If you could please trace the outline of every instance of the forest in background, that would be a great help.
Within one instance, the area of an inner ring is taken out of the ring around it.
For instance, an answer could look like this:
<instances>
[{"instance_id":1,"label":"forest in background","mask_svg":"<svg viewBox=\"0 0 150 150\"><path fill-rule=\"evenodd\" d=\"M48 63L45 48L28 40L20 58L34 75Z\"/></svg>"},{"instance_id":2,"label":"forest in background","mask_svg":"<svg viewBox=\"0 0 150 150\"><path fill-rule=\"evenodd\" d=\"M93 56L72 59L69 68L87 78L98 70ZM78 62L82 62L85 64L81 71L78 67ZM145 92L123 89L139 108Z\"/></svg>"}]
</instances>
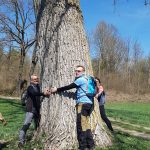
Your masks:
<instances>
[{"instance_id":1,"label":"forest in background","mask_svg":"<svg viewBox=\"0 0 150 150\"><path fill-rule=\"evenodd\" d=\"M140 43L136 40L130 39L123 39L120 35L118 29L114 25L105 23L104 21L99 23L93 33L87 34L87 38L89 42L92 63L94 75L100 78L106 90L112 90L129 94L133 93L137 94L141 94L148 93L150 89L150 52L148 56L144 56ZM35 65L38 60L35 55L36 49L36 23L38 6L38 1L24 1L12 1L7 0L3 1L0 1L0 95L16 95L17 93L20 81L25 79L29 81L29 75L31 70L31 66ZM39 73L40 71L38 65L37 65L35 73Z\"/></svg>"},{"instance_id":2,"label":"forest in background","mask_svg":"<svg viewBox=\"0 0 150 150\"><path fill-rule=\"evenodd\" d=\"M132 41L131 39L125 40L121 38L117 29L112 25L105 22L100 22L94 32L88 37L89 41L91 56L92 63L94 75L100 78L106 90L112 90L129 94L144 94L149 92L150 88L150 56L144 56L142 52L142 48L140 47L140 43L137 41ZM5 51L5 45L0 45L0 95L14 95L16 94L15 90L17 90L18 80L19 67L20 57L20 50L10 46L9 50ZM29 80L29 74L31 66L31 54L27 54L25 58L23 70L22 75L22 79ZM39 74L39 68L35 72Z\"/></svg>"},{"instance_id":3,"label":"forest in background","mask_svg":"<svg viewBox=\"0 0 150 150\"><path fill-rule=\"evenodd\" d=\"M119 34L119 32L116 27L110 24L108 24L104 22L100 22L95 30L95 31L89 41L91 41L92 45L91 48L94 47L94 50L92 51L91 52L94 57L92 60L94 75L100 77L106 89L109 89L118 91L131 94L135 93L137 94L141 94L148 93L150 88L150 53L149 56L145 56L142 49L140 44L137 40L127 39L123 39Z\"/></svg>"}]
</instances>

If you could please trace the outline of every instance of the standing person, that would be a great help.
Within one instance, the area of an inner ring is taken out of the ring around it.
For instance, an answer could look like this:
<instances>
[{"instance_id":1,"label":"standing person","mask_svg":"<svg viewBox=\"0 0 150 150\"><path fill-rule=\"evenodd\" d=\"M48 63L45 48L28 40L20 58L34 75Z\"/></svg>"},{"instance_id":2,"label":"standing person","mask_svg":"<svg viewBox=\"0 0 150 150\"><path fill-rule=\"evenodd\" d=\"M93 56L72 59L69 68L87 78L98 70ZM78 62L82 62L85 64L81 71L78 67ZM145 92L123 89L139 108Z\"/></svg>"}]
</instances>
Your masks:
<instances>
[{"instance_id":1,"label":"standing person","mask_svg":"<svg viewBox=\"0 0 150 150\"><path fill-rule=\"evenodd\" d=\"M76 88L77 89L76 94L76 103L77 121L76 120L77 128L77 137L79 144L79 149L81 150L85 150L86 148L93 149L95 145L94 142L92 134L90 127L90 115L92 111L93 107L93 97L88 97L85 92L87 87L87 80L85 77L85 67L80 65L76 67L75 72L75 81L72 83L66 86L58 88L55 87L51 89L52 94L53 93L56 92L60 92L74 88Z\"/></svg>"},{"instance_id":2,"label":"standing person","mask_svg":"<svg viewBox=\"0 0 150 150\"><path fill-rule=\"evenodd\" d=\"M36 131L39 126L40 118L40 107L41 105L40 96L49 96L50 94L49 89L47 88L43 91L45 92L40 92L39 79L37 75L31 75L31 79L30 84L27 89L27 94L28 98L26 104L26 114L23 126L20 131L19 134L19 142L18 147L21 148L23 147L25 140L25 136L28 129L32 121L33 118L34 120L35 125L35 129Z\"/></svg>"},{"instance_id":3,"label":"standing person","mask_svg":"<svg viewBox=\"0 0 150 150\"><path fill-rule=\"evenodd\" d=\"M107 117L106 115L104 106L105 102L105 94L104 89L99 78L95 77L95 79L97 86L97 93L95 97L98 99L99 104L99 108L101 117L106 124L109 130L112 131L113 131L113 129L110 121Z\"/></svg>"}]
</instances>

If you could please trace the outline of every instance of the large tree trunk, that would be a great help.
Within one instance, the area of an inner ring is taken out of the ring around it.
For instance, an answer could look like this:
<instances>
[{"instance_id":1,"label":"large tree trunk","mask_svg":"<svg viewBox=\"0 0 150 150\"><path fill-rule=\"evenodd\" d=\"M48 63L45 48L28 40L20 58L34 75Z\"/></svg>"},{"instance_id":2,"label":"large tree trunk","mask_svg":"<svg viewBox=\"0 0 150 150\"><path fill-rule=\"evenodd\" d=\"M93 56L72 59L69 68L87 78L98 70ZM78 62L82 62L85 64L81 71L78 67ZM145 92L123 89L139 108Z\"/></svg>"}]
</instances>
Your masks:
<instances>
[{"instance_id":1,"label":"large tree trunk","mask_svg":"<svg viewBox=\"0 0 150 150\"><path fill-rule=\"evenodd\" d=\"M41 2L41 7L38 18L38 22L37 26L38 49L37 54L40 61L41 67L41 74L42 88L49 86L49 87L54 86L58 87L66 85L74 81L74 67L80 64L86 66L86 74L92 73L91 63L89 57L89 50L87 41L83 25L82 17L79 5L79 0L46 0ZM51 150L58 149L56 150L69 149L77 149L76 126L76 120L75 101L72 92L75 92L75 90L71 90L60 94L51 95L50 98L45 98L42 104L41 113L41 128L40 133L46 133L47 137L45 147L46 150ZM111 145L111 140L102 126L100 122L99 112L97 107L92 116L91 123L93 133L96 145L101 146L106 146Z\"/></svg>"}]
</instances>

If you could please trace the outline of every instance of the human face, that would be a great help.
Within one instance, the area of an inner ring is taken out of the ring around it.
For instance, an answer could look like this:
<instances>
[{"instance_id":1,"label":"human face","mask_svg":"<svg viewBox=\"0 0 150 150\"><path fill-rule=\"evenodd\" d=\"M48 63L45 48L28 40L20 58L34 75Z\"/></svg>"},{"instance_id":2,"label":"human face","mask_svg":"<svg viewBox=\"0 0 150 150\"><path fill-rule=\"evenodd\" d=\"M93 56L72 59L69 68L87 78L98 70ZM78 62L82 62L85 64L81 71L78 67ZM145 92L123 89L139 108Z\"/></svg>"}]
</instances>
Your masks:
<instances>
[{"instance_id":1,"label":"human face","mask_svg":"<svg viewBox=\"0 0 150 150\"><path fill-rule=\"evenodd\" d=\"M76 77L77 77L81 76L84 72L82 67L78 67L75 69L75 73Z\"/></svg>"},{"instance_id":2,"label":"human face","mask_svg":"<svg viewBox=\"0 0 150 150\"><path fill-rule=\"evenodd\" d=\"M36 84L40 83L39 82L39 78L36 76L31 76L31 83Z\"/></svg>"},{"instance_id":3,"label":"human face","mask_svg":"<svg viewBox=\"0 0 150 150\"><path fill-rule=\"evenodd\" d=\"M95 79L97 86L101 85L100 84L99 80Z\"/></svg>"}]
</instances>

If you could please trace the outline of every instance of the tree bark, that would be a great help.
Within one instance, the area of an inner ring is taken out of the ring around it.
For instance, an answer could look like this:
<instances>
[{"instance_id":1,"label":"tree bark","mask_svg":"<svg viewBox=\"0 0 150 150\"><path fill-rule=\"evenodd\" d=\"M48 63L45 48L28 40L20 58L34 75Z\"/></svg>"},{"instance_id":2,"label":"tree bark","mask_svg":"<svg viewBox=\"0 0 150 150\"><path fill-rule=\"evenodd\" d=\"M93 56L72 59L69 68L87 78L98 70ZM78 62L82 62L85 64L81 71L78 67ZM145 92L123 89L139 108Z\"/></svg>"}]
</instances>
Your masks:
<instances>
[{"instance_id":1,"label":"tree bark","mask_svg":"<svg viewBox=\"0 0 150 150\"><path fill-rule=\"evenodd\" d=\"M73 82L75 73L74 72L75 67L80 64L85 66L87 74L92 74L92 69L90 60L89 55L89 49L83 25L83 20L79 4L79 0L46 0L41 2L41 8L39 12L37 26L37 39L38 44L37 55L40 62L41 68L41 76L42 88L55 86L60 87L68 84ZM74 94L75 90L70 90L59 94L55 94L43 100L41 111L41 116L40 133L46 133L47 138L45 142L45 150L77 149L76 126L76 118L75 103ZM102 125L99 113L98 106L97 102L95 101L96 108L93 112L91 119L91 125L96 145L102 147L106 146L111 145L111 140Z\"/></svg>"}]
</instances>

